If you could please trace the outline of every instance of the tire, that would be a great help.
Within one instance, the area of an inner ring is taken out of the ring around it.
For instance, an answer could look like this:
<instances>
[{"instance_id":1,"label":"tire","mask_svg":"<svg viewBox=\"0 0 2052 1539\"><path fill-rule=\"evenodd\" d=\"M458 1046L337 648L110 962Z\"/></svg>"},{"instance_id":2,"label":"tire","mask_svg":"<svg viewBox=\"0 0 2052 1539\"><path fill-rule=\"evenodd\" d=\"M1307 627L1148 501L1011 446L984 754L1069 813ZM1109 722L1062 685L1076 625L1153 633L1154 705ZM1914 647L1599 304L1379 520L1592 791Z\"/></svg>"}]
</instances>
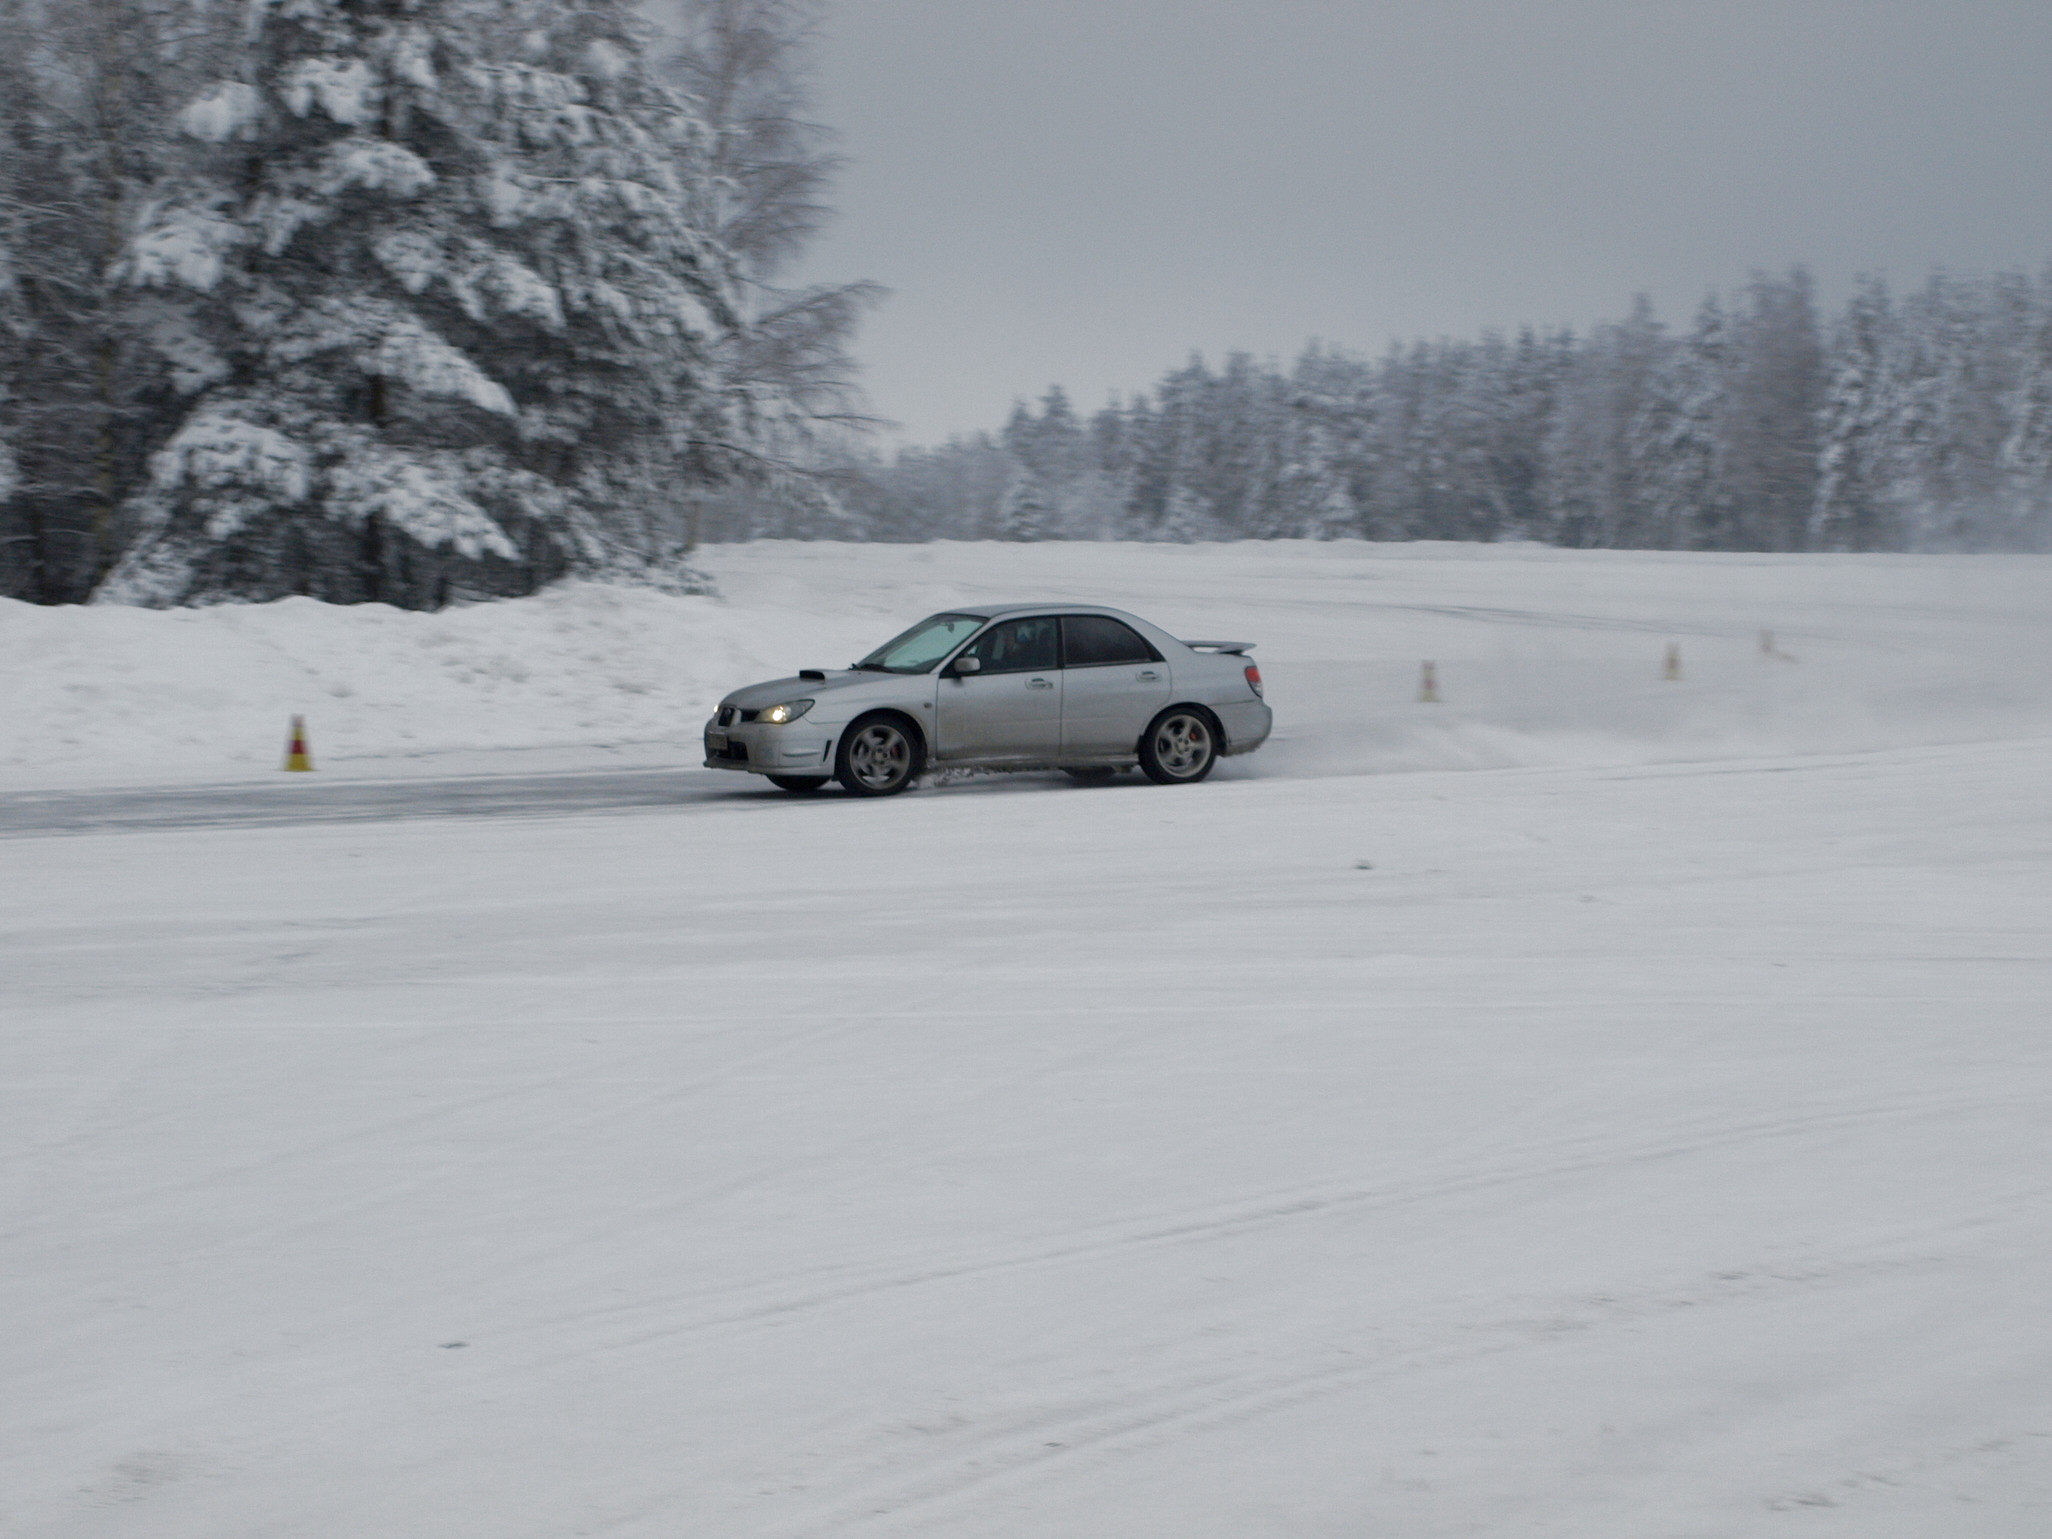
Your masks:
<instances>
[{"instance_id":1,"label":"tire","mask_svg":"<svg viewBox=\"0 0 2052 1539\"><path fill-rule=\"evenodd\" d=\"M891 796L905 790L923 769L924 749L916 729L903 716L881 711L858 719L843 733L836 752L835 778L853 796Z\"/></svg>"},{"instance_id":2,"label":"tire","mask_svg":"<svg viewBox=\"0 0 2052 1539\"><path fill-rule=\"evenodd\" d=\"M1208 712L1194 706L1173 706L1159 714L1150 725L1139 744L1141 767L1150 780L1163 785L1196 783L1207 777L1217 761L1219 736L1217 725Z\"/></svg>"},{"instance_id":3,"label":"tire","mask_svg":"<svg viewBox=\"0 0 2052 1539\"><path fill-rule=\"evenodd\" d=\"M766 777L771 784L787 792L802 794L820 791L827 783L828 777L770 775Z\"/></svg>"},{"instance_id":4,"label":"tire","mask_svg":"<svg viewBox=\"0 0 2052 1539\"><path fill-rule=\"evenodd\" d=\"M1080 784L1098 785L1109 783L1118 773L1116 768L1105 766L1065 768L1064 773Z\"/></svg>"}]
</instances>

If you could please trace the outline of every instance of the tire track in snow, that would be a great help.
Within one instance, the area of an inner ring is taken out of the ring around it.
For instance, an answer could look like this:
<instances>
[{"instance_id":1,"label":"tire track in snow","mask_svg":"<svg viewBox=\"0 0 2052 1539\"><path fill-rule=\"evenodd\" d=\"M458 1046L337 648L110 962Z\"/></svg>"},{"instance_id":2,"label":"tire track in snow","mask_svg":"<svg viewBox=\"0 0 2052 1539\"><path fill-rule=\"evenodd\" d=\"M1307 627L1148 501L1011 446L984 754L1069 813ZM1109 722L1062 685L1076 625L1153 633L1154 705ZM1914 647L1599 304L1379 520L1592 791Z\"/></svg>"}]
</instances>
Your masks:
<instances>
[{"instance_id":1,"label":"tire track in snow","mask_svg":"<svg viewBox=\"0 0 2052 1539\"><path fill-rule=\"evenodd\" d=\"M537 1320L529 1333L663 1312L697 1302L704 1311L692 1319L631 1331L608 1342L565 1349L554 1360L581 1358L591 1351L624 1351L709 1332L778 1324L861 1299L1034 1269L1094 1261L1138 1250L1209 1242L1308 1219L1407 1207L1436 1200L1547 1182L1593 1171L1680 1159L1709 1151L1839 1129L1903 1121L1984 1115L1997 1107L2041 1112L2039 1100L1990 1101L1982 1097L1932 1103L1915 1102L1837 1110L1725 1127L1707 1125L1691 1135L1612 1147L1591 1140L1588 1150L1559 1158L1562 1142L1498 1149L1485 1167L1407 1186L1286 1188L1223 1210L1211 1208L1141 1215L995 1252L985 1249L932 1258L923 1264L831 1268L814 1272L778 1297L762 1298L756 1285L737 1285L712 1294L680 1293Z\"/></svg>"},{"instance_id":2,"label":"tire track in snow","mask_svg":"<svg viewBox=\"0 0 2052 1539\"><path fill-rule=\"evenodd\" d=\"M164 1183L139 1187L117 1200L103 1200L96 1210L108 1216L156 1211L167 1199L203 1196L230 1185L273 1178L281 1166L303 1165L362 1147L388 1149L402 1145L396 1135L429 1131L451 1120L535 1097L538 1082L527 1081L401 1110L373 1122L332 1132ZM618 1122L624 1115L655 1108L708 1089L795 1052L875 1024L872 1018L853 1018L805 1028L762 1045L685 1080L653 1085L634 1080L635 1094L577 1113L524 1122L526 1144ZM371 1210L439 1183L444 1173L389 1181L321 1206L300 1201L290 1218L243 1229L210 1242L182 1249L180 1262L188 1264L272 1244L297 1234L322 1232L336 1219ZM46 1161L80 1152L107 1135L103 1127L73 1130L24 1150L22 1157ZM757 1032L753 1024L708 1034L724 1041L746 1040ZM761 1181L785 1172L763 1172Z\"/></svg>"},{"instance_id":3,"label":"tire track in snow","mask_svg":"<svg viewBox=\"0 0 2052 1539\"><path fill-rule=\"evenodd\" d=\"M1407 1338L1384 1350L1329 1349L1320 1359L1246 1372L1196 1371L1109 1399L1099 1395L979 1424L971 1423L909 1469L872 1475L856 1490L776 1528L787 1539L850 1533L887 1525L899 1531L964 1532L964 1500L988 1501L993 1487L1023 1487L1080 1459L1130 1453L1174 1436L1187 1438L1240 1426L1324 1400L1366 1383L1392 1381L1464 1363L1550 1347L1566 1335L1635 1325L1692 1311L1735 1308L1945 1265L1947 1257L1902 1252L1925 1236L1896 1236L1834 1261L1798 1267L1729 1268L1631 1292L1533 1300L1533 1312L1478 1320L1450 1316L1409 1323Z\"/></svg>"},{"instance_id":4,"label":"tire track in snow","mask_svg":"<svg viewBox=\"0 0 2052 1539\"><path fill-rule=\"evenodd\" d=\"M1740 633L1729 625L1645 620L1484 606L1480 605L1378 604L1360 606L1382 612L1420 613L1483 623L1569 631L1622 631L1644 634L1704 636L1735 639ZM1783 633L1793 639L1795 633Z\"/></svg>"}]
</instances>

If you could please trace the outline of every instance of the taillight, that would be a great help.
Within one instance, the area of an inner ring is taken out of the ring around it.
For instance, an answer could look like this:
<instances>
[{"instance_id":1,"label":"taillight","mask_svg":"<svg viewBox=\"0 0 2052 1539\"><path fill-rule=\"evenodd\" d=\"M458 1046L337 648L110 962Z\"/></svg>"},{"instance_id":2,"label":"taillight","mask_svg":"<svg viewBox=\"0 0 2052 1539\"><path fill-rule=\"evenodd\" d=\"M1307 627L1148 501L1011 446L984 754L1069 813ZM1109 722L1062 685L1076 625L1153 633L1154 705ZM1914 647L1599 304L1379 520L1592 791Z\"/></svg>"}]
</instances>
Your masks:
<instances>
[{"instance_id":1,"label":"taillight","mask_svg":"<svg viewBox=\"0 0 2052 1539\"><path fill-rule=\"evenodd\" d=\"M1259 667L1251 663L1243 670L1246 681L1256 697L1262 697L1264 692Z\"/></svg>"}]
</instances>

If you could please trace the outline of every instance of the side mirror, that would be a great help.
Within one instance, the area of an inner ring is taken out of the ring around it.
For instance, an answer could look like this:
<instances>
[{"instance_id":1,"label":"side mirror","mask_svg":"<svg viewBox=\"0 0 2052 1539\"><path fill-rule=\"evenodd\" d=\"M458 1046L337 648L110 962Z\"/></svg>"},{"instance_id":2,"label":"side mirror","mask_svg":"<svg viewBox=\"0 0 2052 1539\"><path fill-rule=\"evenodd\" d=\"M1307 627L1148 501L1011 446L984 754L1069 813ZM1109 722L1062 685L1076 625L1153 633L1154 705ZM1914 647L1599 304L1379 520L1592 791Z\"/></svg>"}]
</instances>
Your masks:
<instances>
[{"instance_id":1,"label":"side mirror","mask_svg":"<svg viewBox=\"0 0 2052 1539\"><path fill-rule=\"evenodd\" d=\"M951 671L957 675L967 675L981 672L981 659L974 656L960 656L951 664Z\"/></svg>"}]
</instances>

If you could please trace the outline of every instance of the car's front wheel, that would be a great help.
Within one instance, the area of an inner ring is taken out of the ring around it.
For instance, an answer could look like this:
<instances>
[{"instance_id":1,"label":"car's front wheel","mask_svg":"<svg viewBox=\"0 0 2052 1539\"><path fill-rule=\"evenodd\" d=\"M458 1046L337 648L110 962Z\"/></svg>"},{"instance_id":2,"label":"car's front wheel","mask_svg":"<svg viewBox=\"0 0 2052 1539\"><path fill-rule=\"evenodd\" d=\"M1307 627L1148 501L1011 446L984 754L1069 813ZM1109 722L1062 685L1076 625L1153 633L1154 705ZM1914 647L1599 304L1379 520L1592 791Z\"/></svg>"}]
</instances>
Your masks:
<instances>
[{"instance_id":1,"label":"car's front wheel","mask_svg":"<svg viewBox=\"0 0 2052 1539\"><path fill-rule=\"evenodd\" d=\"M848 792L863 796L885 796L903 791L918 774L923 764L923 749L915 730L899 716L881 713L857 719L843 734L836 755L836 778Z\"/></svg>"},{"instance_id":2,"label":"car's front wheel","mask_svg":"<svg viewBox=\"0 0 2052 1539\"><path fill-rule=\"evenodd\" d=\"M818 791L826 785L828 777L770 775L766 777L772 785L791 793L809 793Z\"/></svg>"},{"instance_id":3,"label":"car's front wheel","mask_svg":"<svg viewBox=\"0 0 2052 1539\"><path fill-rule=\"evenodd\" d=\"M1176 706L1161 713L1149 727L1140 744L1141 767L1148 777L1158 784L1178 784L1199 782L1209 774L1217 759L1217 732L1207 713L1188 706Z\"/></svg>"}]
</instances>

